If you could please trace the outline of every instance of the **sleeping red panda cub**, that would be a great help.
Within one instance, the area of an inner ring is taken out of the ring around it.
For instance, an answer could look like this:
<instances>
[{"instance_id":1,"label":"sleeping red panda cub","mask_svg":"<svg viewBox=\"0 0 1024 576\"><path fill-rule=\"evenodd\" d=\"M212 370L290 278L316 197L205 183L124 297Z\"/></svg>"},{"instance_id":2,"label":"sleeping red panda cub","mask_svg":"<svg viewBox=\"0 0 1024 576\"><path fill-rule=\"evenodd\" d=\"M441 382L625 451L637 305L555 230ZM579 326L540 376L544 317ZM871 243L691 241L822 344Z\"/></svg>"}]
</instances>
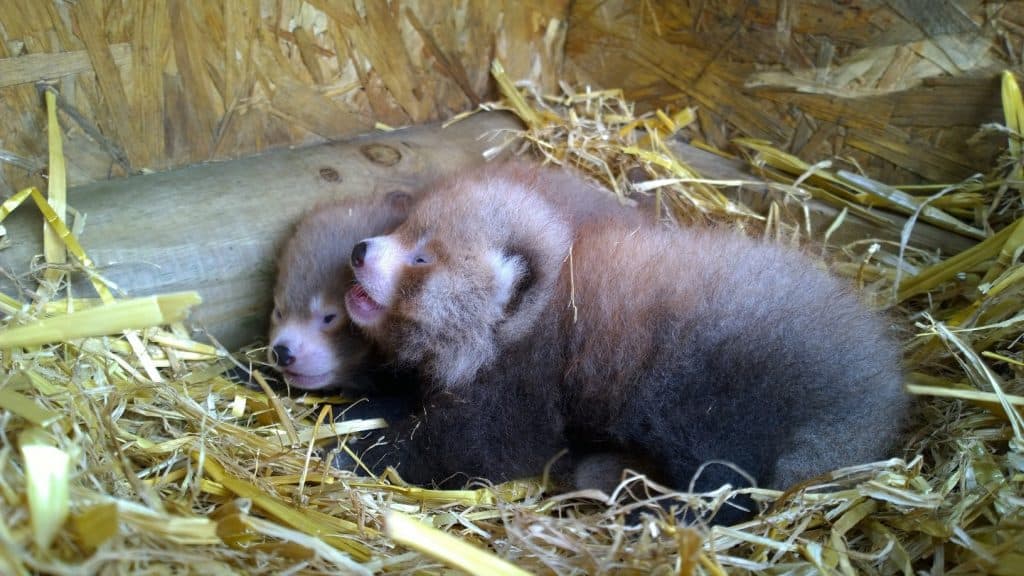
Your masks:
<instances>
[{"instance_id":1,"label":"sleeping red panda cub","mask_svg":"<svg viewBox=\"0 0 1024 576\"><path fill-rule=\"evenodd\" d=\"M391 232L403 221L415 199L407 194L394 192L381 198L352 197L316 205L302 218L279 254L268 353L269 361L278 367L291 386L304 390L340 389L351 394L379 392L380 378L389 379L393 371L382 365L386 362L360 332L352 327L342 300L354 281L349 262L352 249L361 239ZM502 170L524 180L533 179L544 190L565 190L556 199L573 219L581 221L613 215L624 222L639 224L646 221L641 212L622 205L609 194L577 179L565 171L537 170L523 163L511 162L503 166ZM388 393L406 393L389 386Z\"/></svg>"},{"instance_id":2,"label":"sleeping red panda cub","mask_svg":"<svg viewBox=\"0 0 1024 576\"><path fill-rule=\"evenodd\" d=\"M353 275L348 263L352 247L364 237L391 232L406 215L412 199L401 193L393 193L381 198L347 198L314 206L300 221L279 254L268 350L269 361L278 367L291 387L308 390L337 389L357 395L375 391L386 372L382 365L383 357L376 353L374 347L349 321L343 302L344 293L353 285Z\"/></svg>"},{"instance_id":3,"label":"sleeping red panda cub","mask_svg":"<svg viewBox=\"0 0 1024 576\"><path fill-rule=\"evenodd\" d=\"M390 235L370 238L354 246L351 259L357 282L344 299L352 320L399 363L420 371L422 413L392 428L390 451L383 461L413 483L453 483L459 474L499 481L539 474L558 451L570 449L555 465L580 488L606 486L592 475L631 458L645 463L645 474L685 491L704 462L732 461L763 486L782 488L833 469L887 456L907 409L896 350L880 318L864 309L850 290L797 253L728 232L702 229L668 230L600 214L574 219L549 198L565 190L542 189L549 178L524 177L522 171L491 168L440 181L429 189L404 222ZM747 483L728 466L705 467L693 485L699 491ZM745 514L723 508L714 521L733 522Z\"/></svg>"}]
</instances>

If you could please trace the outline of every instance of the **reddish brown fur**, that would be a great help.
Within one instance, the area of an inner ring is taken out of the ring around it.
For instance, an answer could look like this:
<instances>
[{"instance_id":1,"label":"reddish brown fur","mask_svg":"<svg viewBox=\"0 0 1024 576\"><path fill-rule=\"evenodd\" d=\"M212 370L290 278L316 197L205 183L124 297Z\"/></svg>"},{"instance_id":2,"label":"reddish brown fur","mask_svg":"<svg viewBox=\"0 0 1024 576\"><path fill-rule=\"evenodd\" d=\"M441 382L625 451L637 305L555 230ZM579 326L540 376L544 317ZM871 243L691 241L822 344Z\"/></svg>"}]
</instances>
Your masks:
<instances>
[{"instance_id":1,"label":"reddish brown fur","mask_svg":"<svg viewBox=\"0 0 1024 576\"><path fill-rule=\"evenodd\" d=\"M394 292L402 295L389 310L386 318L374 326L363 327L374 337L402 349L396 355L406 362L427 369L437 381L460 381L460 373L471 379L476 370L492 361L496 350L528 332L546 307L572 239L573 230L590 223L613 220L629 227L644 227L652 218L619 203L613 196L569 173L517 163L490 165L467 175L456 174L436 182L433 187L438 193L417 211L419 217L398 229L391 239L408 251L417 250L430 255L435 264L428 271L412 266L404 268ZM479 248L490 244L528 264L528 269L519 280L514 301L515 315L492 307L489 302L495 290L494 278L487 274L460 274L459 271L488 269L488 254ZM538 204L533 194L541 194L545 201ZM416 298L407 297L413 294L426 294Z\"/></svg>"},{"instance_id":2,"label":"reddish brown fur","mask_svg":"<svg viewBox=\"0 0 1024 576\"><path fill-rule=\"evenodd\" d=\"M574 216L552 201L551 179L525 177L519 169L492 169L443 181L432 188L388 241L404 255L427 255L425 265L402 264L382 319L363 328L399 361L419 369L426 380L423 415L395 427L386 463L395 464L407 479L420 483L445 481L457 473L501 480L539 473L551 457L565 447L580 465L578 481L595 469L604 474L617 453L652 463L645 471L680 489L687 488L699 466L710 460L729 460L750 473L760 484L780 488L831 469L886 456L906 409L897 355L880 319L866 311L846 287L796 253L725 232L705 230L668 230L642 225L612 209ZM698 489L743 481L726 467L711 467L697 480ZM494 302L503 274L514 274L514 295ZM356 269L359 280L388 272Z\"/></svg>"},{"instance_id":3,"label":"reddish brown fur","mask_svg":"<svg viewBox=\"0 0 1024 576\"><path fill-rule=\"evenodd\" d=\"M614 194L570 170L538 167L537 165L519 162L510 162L502 164L492 164L466 175L456 175L452 180L464 180L468 182L479 182L482 178L497 181L514 181L523 187L539 195L575 228L590 222L601 222L611 219L625 226L638 226L655 224L653 206L644 205L644 209L637 209L632 206L633 202L616 198Z\"/></svg>"}]
</instances>

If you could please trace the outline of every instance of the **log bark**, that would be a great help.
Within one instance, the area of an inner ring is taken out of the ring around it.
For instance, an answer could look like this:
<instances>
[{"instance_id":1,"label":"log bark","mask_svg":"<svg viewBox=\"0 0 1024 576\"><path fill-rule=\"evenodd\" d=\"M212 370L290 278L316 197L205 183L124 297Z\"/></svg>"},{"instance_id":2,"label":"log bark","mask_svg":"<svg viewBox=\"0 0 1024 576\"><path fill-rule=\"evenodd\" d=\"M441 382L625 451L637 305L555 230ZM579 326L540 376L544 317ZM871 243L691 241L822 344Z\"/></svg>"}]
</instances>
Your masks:
<instances>
[{"instance_id":1,"label":"log bark","mask_svg":"<svg viewBox=\"0 0 1024 576\"><path fill-rule=\"evenodd\" d=\"M352 195L365 195L412 189L441 170L455 170L483 163L481 152L497 143L485 136L493 131L520 127L512 115L481 113L443 129L437 125L422 126L306 148L277 151L254 157L108 181L69 189L68 204L88 217L80 241L102 275L133 296L197 289L204 301L191 315L193 324L206 330L231 349L264 336L270 307L275 254L297 218L317 201ZM0 276L0 290L17 297L19 291L35 289L27 271L34 256L42 253L41 214L26 203L4 221L11 244L0 253L0 265L14 277ZM73 278L73 292L77 297L96 294L83 276Z\"/></svg>"}]
</instances>

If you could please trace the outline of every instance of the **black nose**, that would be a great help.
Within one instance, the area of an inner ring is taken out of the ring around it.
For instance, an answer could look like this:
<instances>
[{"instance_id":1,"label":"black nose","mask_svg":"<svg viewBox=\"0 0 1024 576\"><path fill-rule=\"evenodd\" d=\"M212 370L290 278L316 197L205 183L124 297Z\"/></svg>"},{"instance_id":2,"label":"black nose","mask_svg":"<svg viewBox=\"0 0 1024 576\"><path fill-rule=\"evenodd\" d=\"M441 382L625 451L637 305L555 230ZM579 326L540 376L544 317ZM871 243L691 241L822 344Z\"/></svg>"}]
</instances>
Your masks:
<instances>
[{"instance_id":1,"label":"black nose","mask_svg":"<svg viewBox=\"0 0 1024 576\"><path fill-rule=\"evenodd\" d=\"M365 257L368 247L368 241L361 241L352 249L351 260L352 266L358 268L363 266L365 261Z\"/></svg>"},{"instance_id":2,"label":"black nose","mask_svg":"<svg viewBox=\"0 0 1024 576\"><path fill-rule=\"evenodd\" d=\"M295 358L291 353L289 347L280 344L273 347L272 352L276 364L281 367L286 367L290 365L294 362Z\"/></svg>"}]
</instances>

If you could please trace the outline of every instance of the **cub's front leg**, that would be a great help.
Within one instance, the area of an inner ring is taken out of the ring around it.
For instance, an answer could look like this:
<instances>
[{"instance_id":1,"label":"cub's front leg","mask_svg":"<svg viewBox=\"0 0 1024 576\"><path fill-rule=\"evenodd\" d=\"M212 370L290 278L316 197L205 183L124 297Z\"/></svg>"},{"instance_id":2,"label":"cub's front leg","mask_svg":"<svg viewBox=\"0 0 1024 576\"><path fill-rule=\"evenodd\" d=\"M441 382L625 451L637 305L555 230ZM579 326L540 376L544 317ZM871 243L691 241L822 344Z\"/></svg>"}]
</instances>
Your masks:
<instances>
[{"instance_id":1,"label":"cub's front leg","mask_svg":"<svg viewBox=\"0 0 1024 576\"><path fill-rule=\"evenodd\" d=\"M413 484L455 488L464 486L469 479L480 478L496 483L538 475L542 473L546 464L565 447L561 416L536 409L528 395L482 393L477 389L460 393L440 393L427 398L420 412L391 426L385 435L386 442L367 453L364 462L376 473L383 472L387 466L393 466L403 479Z\"/></svg>"}]
</instances>

